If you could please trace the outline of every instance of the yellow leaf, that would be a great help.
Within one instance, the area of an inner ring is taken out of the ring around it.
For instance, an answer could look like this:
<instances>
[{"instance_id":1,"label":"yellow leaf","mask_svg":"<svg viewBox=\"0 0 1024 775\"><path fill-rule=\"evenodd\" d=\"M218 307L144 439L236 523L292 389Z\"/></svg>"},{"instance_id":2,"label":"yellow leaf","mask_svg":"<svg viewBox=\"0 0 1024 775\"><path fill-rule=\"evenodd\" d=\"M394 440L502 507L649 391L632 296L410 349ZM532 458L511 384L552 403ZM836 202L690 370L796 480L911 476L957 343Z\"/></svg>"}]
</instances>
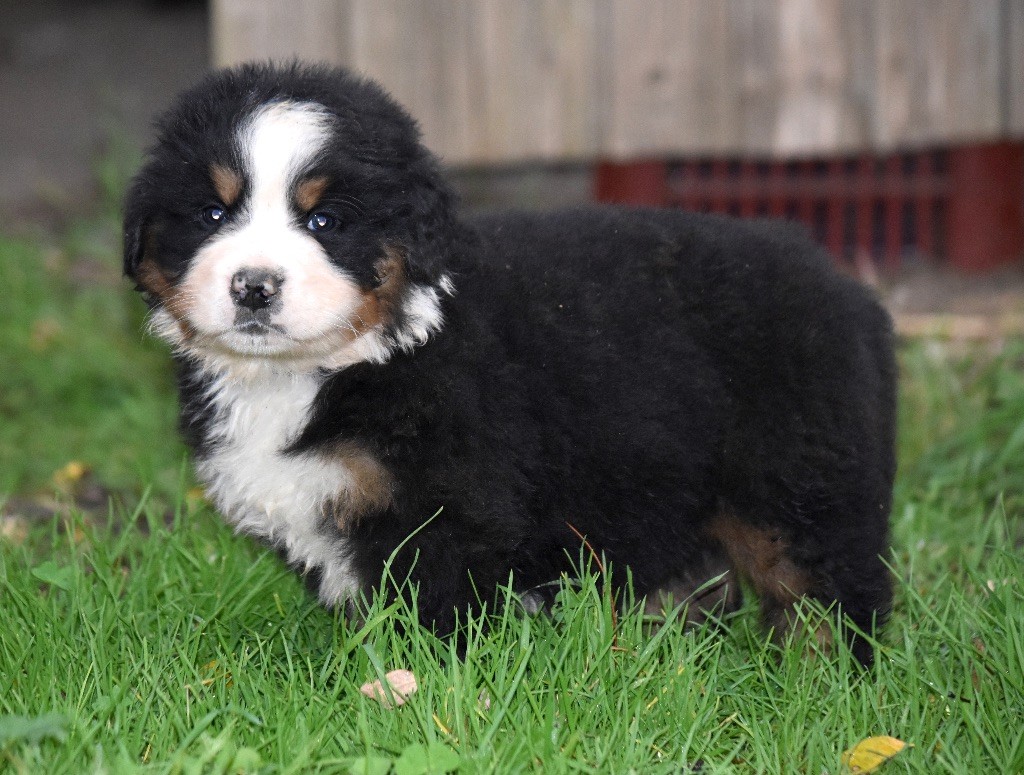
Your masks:
<instances>
[{"instance_id":1,"label":"yellow leaf","mask_svg":"<svg viewBox=\"0 0 1024 775\"><path fill-rule=\"evenodd\" d=\"M905 748L907 744L895 738L886 736L877 736L864 739L843 754L841 760L842 764L852 773L870 773L874 771Z\"/></svg>"},{"instance_id":2,"label":"yellow leaf","mask_svg":"<svg viewBox=\"0 0 1024 775\"><path fill-rule=\"evenodd\" d=\"M408 696L417 691L418 687L414 674L407 670L392 670L385 675L393 696L395 706L400 706L404 704ZM378 679L360 686L360 691L365 695L380 702L386 708L391 708L392 704L389 697L382 684Z\"/></svg>"},{"instance_id":3,"label":"yellow leaf","mask_svg":"<svg viewBox=\"0 0 1024 775\"><path fill-rule=\"evenodd\" d=\"M68 490L82 480L89 472L89 468L83 463L73 459L53 474L53 481L54 485L63 490Z\"/></svg>"},{"instance_id":4,"label":"yellow leaf","mask_svg":"<svg viewBox=\"0 0 1024 775\"><path fill-rule=\"evenodd\" d=\"M233 677L230 671L224 670L219 670L219 665L218 660L212 660L200 668L200 673L204 676L200 681L200 685L204 687L208 687L219 681L223 681L225 685L230 688L233 684ZM191 685L186 686L191 689Z\"/></svg>"},{"instance_id":5,"label":"yellow leaf","mask_svg":"<svg viewBox=\"0 0 1024 775\"><path fill-rule=\"evenodd\" d=\"M202 487L195 486L187 490L184 498L187 509L190 515L209 503L208 502L205 491Z\"/></svg>"}]
</instances>

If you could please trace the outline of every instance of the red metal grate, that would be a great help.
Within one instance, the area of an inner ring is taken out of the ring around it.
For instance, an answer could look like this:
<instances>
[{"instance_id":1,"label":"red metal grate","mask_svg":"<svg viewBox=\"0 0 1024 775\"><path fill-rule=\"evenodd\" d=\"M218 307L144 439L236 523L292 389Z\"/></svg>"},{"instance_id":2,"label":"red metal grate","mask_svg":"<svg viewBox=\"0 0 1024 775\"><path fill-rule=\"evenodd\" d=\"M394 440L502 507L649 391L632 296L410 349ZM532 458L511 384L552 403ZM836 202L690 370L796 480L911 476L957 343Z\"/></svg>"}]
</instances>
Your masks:
<instances>
[{"instance_id":1,"label":"red metal grate","mask_svg":"<svg viewBox=\"0 0 1024 775\"><path fill-rule=\"evenodd\" d=\"M841 262L868 260L892 268L909 256L946 261L960 269L986 269L1024 258L1024 144L1006 142L889 155L790 161L732 159L650 160L625 164L600 163L596 172L596 196L599 201L684 208L689 210L728 213L745 217L781 217L804 222L816 237Z\"/></svg>"}]
</instances>

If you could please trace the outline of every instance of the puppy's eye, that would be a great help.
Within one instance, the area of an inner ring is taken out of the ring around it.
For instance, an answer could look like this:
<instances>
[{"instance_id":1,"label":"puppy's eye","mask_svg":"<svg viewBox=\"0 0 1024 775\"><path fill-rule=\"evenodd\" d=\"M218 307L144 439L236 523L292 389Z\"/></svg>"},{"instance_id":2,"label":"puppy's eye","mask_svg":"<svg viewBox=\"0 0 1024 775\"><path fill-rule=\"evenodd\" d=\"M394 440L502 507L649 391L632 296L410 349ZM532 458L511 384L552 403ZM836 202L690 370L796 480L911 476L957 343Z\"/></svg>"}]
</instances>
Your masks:
<instances>
[{"instance_id":1,"label":"puppy's eye","mask_svg":"<svg viewBox=\"0 0 1024 775\"><path fill-rule=\"evenodd\" d=\"M339 224L338 219L334 216L327 213L318 212L311 215L306 225L309 230L318 233L322 233L331 231L337 228Z\"/></svg>"},{"instance_id":2,"label":"puppy's eye","mask_svg":"<svg viewBox=\"0 0 1024 775\"><path fill-rule=\"evenodd\" d=\"M223 223L226 213L224 209L218 205L211 205L204 208L200 211L200 216L203 222L209 225L214 226Z\"/></svg>"}]
</instances>

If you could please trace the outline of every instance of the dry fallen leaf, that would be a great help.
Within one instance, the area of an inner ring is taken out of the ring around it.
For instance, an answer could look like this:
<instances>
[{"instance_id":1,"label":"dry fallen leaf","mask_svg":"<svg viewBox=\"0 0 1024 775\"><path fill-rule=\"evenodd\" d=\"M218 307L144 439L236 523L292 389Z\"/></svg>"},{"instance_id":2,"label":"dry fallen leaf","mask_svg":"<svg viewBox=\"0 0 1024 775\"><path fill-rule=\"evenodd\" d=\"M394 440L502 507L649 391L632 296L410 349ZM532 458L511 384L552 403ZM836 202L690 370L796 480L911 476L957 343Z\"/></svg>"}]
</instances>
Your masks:
<instances>
[{"instance_id":1,"label":"dry fallen leaf","mask_svg":"<svg viewBox=\"0 0 1024 775\"><path fill-rule=\"evenodd\" d=\"M204 677L200 680L199 685L203 687L209 687L221 680L229 688L233 686L233 676L230 671L219 669L219 664L218 660L212 660L200 667L200 672ZM195 692L194 687L190 684L186 684L185 687L188 691Z\"/></svg>"},{"instance_id":2,"label":"dry fallen leaf","mask_svg":"<svg viewBox=\"0 0 1024 775\"><path fill-rule=\"evenodd\" d=\"M16 546L21 546L27 538L29 533L27 521L18 515L6 515L0 514L0 538Z\"/></svg>"},{"instance_id":3,"label":"dry fallen leaf","mask_svg":"<svg viewBox=\"0 0 1024 775\"><path fill-rule=\"evenodd\" d=\"M403 705L409 695L414 693L418 688L415 676L411 671L398 669L388 672L385 676L394 697L394 705L399 706ZM392 708L391 698L378 679L360 686L360 691L365 695L380 702L386 708Z\"/></svg>"},{"instance_id":4,"label":"dry fallen leaf","mask_svg":"<svg viewBox=\"0 0 1024 775\"><path fill-rule=\"evenodd\" d=\"M895 756L907 746L906 742L887 736L877 736L864 739L842 754L841 763L852 773L872 773L887 761Z\"/></svg>"},{"instance_id":5,"label":"dry fallen leaf","mask_svg":"<svg viewBox=\"0 0 1024 775\"><path fill-rule=\"evenodd\" d=\"M219 680L223 680L228 688L233 686L233 676L231 672L227 670L219 669L219 662L215 659L202 666L201 671L206 677L201 680L202 686L209 686Z\"/></svg>"},{"instance_id":6,"label":"dry fallen leaf","mask_svg":"<svg viewBox=\"0 0 1024 775\"><path fill-rule=\"evenodd\" d=\"M54 485L59 489L63 491L69 491L89 473L89 468L83 463L76 460L72 460L54 473L52 479Z\"/></svg>"}]
</instances>

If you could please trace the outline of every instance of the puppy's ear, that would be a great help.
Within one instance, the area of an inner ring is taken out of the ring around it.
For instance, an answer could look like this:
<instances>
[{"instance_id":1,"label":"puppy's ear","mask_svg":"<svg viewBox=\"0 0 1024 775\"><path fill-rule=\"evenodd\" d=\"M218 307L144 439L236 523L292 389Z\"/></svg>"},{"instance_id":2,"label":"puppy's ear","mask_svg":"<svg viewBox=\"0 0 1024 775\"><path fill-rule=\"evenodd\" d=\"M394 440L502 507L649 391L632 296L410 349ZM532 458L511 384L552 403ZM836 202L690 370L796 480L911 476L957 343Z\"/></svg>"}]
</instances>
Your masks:
<instances>
[{"instance_id":1,"label":"puppy's ear","mask_svg":"<svg viewBox=\"0 0 1024 775\"><path fill-rule=\"evenodd\" d=\"M406 260L410 279L415 282L433 284L442 276L450 261L457 229L455 214L455 196L442 176L433 158L423 160L411 170L413 180L409 188L409 218L406 229Z\"/></svg>"},{"instance_id":2,"label":"puppy's ear","mask_svg":"<svg viewBox=\"0 0 1024 775\"><path fill-rule=\"evenodd\" d=\"M144 257L146 246L146 235L149 210L145 203L138 180L131 185L125 199L123 231L123 266L125 275L132 279L137 281L137 270Z\"/></svg>"},{"instance_id":3,"label":"puppy's ear","mask_svg":"<svg viewBox=\"0 0 1024 775\"><path fill-rule=\"evenodd\" d=\"M125 197L124 242L124 269L127 276L137 282L139 265L155 248L153 237L155 228L156 212L151 200L146 194L147 184L142 178L144 170L132 182ZM157 258L151 255L147 258Z\"/></svg>"},{"instance_id":4,"label":"puppy's ear","mask_svg":"<svg viewBox=\"0 0 1024 775\"><path fill-rule=\"evenodd\" d=\"M124 274L133 280L137 279L136 273L143 256L143 225L139 223L126 223L123 236Z\"/></svg>"}]
</instances>

